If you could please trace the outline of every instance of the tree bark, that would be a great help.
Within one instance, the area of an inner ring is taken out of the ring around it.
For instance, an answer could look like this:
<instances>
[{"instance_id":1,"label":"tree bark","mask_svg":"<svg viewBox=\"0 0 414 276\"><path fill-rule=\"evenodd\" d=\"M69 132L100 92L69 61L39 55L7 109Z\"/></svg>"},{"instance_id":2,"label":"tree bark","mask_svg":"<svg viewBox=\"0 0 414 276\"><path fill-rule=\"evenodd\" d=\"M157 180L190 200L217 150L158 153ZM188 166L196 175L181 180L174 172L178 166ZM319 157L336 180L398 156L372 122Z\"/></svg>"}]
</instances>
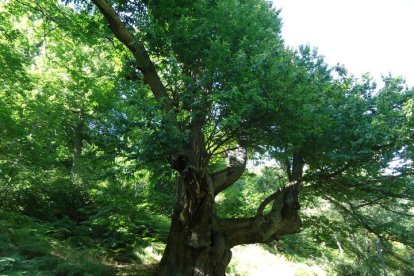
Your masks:
<instances>
[{"instance_id":1,"label":"tree bark","mask_svg":"<svg viewBox=\"0 0 414 276\"><path fill-rule=\"evenodd\" d=\"M212 178L207 169L208 159L204 142L204 136L201 130L202 122L198 122L193 126L192 131L191 142L188 146L189 150L185 150L172 158L171 165L179 174L176 185L176 200L173 213L171 226L166 248L160 264L159 275L224 275L226 267L230 260L231 253L230 248L226 243L215 213L215 204L214 200L215 194L215 187Z\"/></svg>"},{"instance_id":2,"label":"tree bark","mask_svg":"<svg viewBox=\"0 0 414 276\"><path fill-rule=\"evenodd\" d=\"M221 219L216 216L214 198L217 193L216 189L222 190L222 182L229 186L237 180L233 174L227 174L227 180L223 175L223 171L215 174L211 174L199 164L195 167L193 160L198 158L193 158L187 153L181 153L175 157L171 166L178 171L176 200L169 237L165 251L159 267L159 275L224 275L227 266L231 258L231 247L241 244L264 243L279 239L283 235L298 232L302 226L298 213L299 206L298 199L298 188L301 179L296 179L283 188L271 195L259 206L256 216L250 218L232 219ZM229 167L226 171L236 172L244 162L235 162L236 169ZM267 214L263 213L268 204L272 204L271 210ZM299 173L294 174L299 178ZM219 182L214 184L214 179ZM302 163L298 162L303 167Z\"/></svg>"},{"instance_id":3,"label":"tree bark","mask_svg":"<svg viewBox=\"0 0 414 276\"><path fill-rule=\"evenodd\" d=\"M270 196L261 204L255 217L247 218L228 219L220 220L219 224L226 241L226 244L231 247L242 244L267 243L271 241L280 239L282 236L299 232L302 225L298 212L299 206L296 190L298 183L294 183L278 191ZM269 213L265 214L263 212L264 208L272 202L272 207Z\"/></svg>"},{"instance_id":4,"label":"tree bark","mask_svg":"<svg viewBox=\"0 0 414 276\"><path fill-rule=\"evenodd\" d=\"M298 232L302 226L298 213L298 201L292 201L291 197L295 194L296 183L280 190L271 196L272 209L267 215L259 211L255 217L238 219L218 219L214 212L214 193L211 178L208 174L201 175L194 171L186 171L177 180L177 197L172 219L172 223L166 248L159 269L159 275L225 275L225 270L231 258L231 247L242 244L265 243L278 239L284 235ZM264 205L259 206L264 209Z\"/></svg>"},{"instance_id":5,"label":"tree bark","mask_svg":"<svg viewBox=\"0 0 414 276\"><path fill-rule=\"evenodd\" d=\"M207 174L201 174L194 172L186 172L187 175L181 176L177 179L177 196L174 210L172 218L172 223L166 249L160 264L159 275L225 275L225 269L229 262L231 257L230 247L227 245L217 219L214 213L214 195L211 177Z\"/></svg>"},{"instance_id":6,"label":"tree bark","mask_svg":"<svg viewBox=\"0 0 414 276\"><path fill-rule=\"evenodd\" d=\"M223 170L213 174L212 177L214 184L214 189L216 195L230 186L239 179L245 170L247 162L247 152L245 148L240 148L236 150L231 152L230 153L229 167Z\"/></svg>"},{"instance_id":7,"label":"tree bark","mask_svg":"<svg viewBox=\"0 0 414 276\"><path fill-rule=\"evenodd\" d=\"M266 243L274 240L278 240L282 235L291 234L299 232L302 225L298 211L300 207L299 200L299 190L303 173L304 161L300 153L296 153L287 167L287 171L289 183L284 187L275 192L263 201L259 206L255 217L235 219L226 219L220 221L220 226L226 241L226 244L231 247L242 244L261 243ZM271 209L266 215L265 210L270 203Z\"/></svg>"},{"instance_id":8,"label":"tree bark","mask_svg":"<svg viewBox=\"0 0 414 276\"><path fill-rule=\"evenodd\" d=\"M107 22L109 27L118 40L124 44L132 53L137 63L139 69L143 75L143 80L149 87L155 98L161 103L164 110L168 112L171 108L171 102L166 89L157 72L154 64L151 60L142 42L138 40L122 21L119 16L107 0L92 0L92 1L104 17Z\"/></svg>"}]
</instances>

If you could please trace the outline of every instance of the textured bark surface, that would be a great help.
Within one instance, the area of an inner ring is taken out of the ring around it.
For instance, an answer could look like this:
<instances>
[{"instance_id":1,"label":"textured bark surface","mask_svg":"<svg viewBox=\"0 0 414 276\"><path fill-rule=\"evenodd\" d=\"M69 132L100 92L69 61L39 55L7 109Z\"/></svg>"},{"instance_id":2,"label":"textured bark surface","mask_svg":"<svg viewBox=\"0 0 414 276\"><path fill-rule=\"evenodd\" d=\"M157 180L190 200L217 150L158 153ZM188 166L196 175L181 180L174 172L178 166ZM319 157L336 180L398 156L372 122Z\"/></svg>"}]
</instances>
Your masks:
<instances>
[{"instance_id":1,"label":"textured bark surface","mask_svg":"<svg viewBox=\"0 0 414 276\"><path fill-rule=\"evenodd\" d=\"M131 51L137 63L139 69L143 75L143 80L150 88L155 98L163 103L164 110L169 110L171 107L168 98L166 89L161 80L142 42L137 39L127 28L111 5L105 0L91 0L96 6L104 17L107 22L109 27L113 33L118 39L121 42Z\"/></svg>"},{"instance_id":2,"label":"textured bark surface","mask_svg":"<svg viewBox=\"0 0 414 276\"><path fill-rule=\"evenodd\" d=\"M171 227L166 249L163 256L160 266L159 275L224 275L225 269L230 260L230 248L226 243L214 213L214 197L211 179L208 175L197 175L195 174L189 177L187 175L177 180L177 197L173 215ZM193 172L185 172L191 174Z\"/></svg>"},{"instance_id":3,"label":"textured bark surface","mask_svg":"<svg viewBox=\"0 0 414 276\"><path fill-rule=\"evenodd\" d=\"M223 220L217 219L214 213L213 195L204 188L213 186L206 176L200 178L200 190L194 183L178 180L177 199L172 220L172 224L166 248L160 266L159 275L225 275L225 269L231 258L231 248L239 244L264 243L279 239L283 235L299 232L301 226L301 222L298 215L298 202L292 199L295 195L295 184L279 191L272 195L268 204L272 204L272 209L267 215L259 212L256 217L240 219L227 219ZM188 185L195 188L189 190Z\"/></svg>"},{"instance_id":4,"label":"textured bark surface","mask_svg":"<svg viewBox=\"0 0 414 276\"><path fill-rule=\"evenodd\" d=\"M193 123L190 142L187 149L173 157L171 161L171 167L178 171L179 175L177 178L176 189L176 199L172 218L172 222L166 248L160 266L159 275L224 275L226 267L230 260L230 252L229 248L226 244L214 211L215 205L214 199L215 195L215 188L212 178L207 169L208 161L208 156L205 149L204 136L201 130L202 121L198 121Z\"/></svg>"},{"instance_id":5,"label":"textured bark surface","mask_svg":"<svg viewBox=\"0 0 414 276\"><path fill-rule=\"evenodd\" d=\"M242 244L263 243L267 243L271 241L280 239L283 235L295 233L299 232L302 225L298 213L299 205L296 190L298 184L295 183L280 190L270 196L261 204L255 217L248 218L226 219L220 220L220 228L225 238L227 245L231 247ZM270 204L272 204L271 210L266 215L264 212L265 207Z\"/></svg>"},{"instance_id":6,"label":"textured bark surface","mask_svg":"<svg viewBox=\"0 0 414 276\"><path fill-rule=\"evenodd\" d=\"M172 223L166 249L161 262L159 275L225 275L225 269L231 258L231 247L242 244L265 243L278 239L284 235L298 232L302 226L298 213L299 206L298 194L303 163L297 162L301 167L293 174L288 185L271 195L259 206L256 216L250 218L232 219L220 219L216 217L214 210L214 198L217 193L217 189L222 189L222 183L232 184L239 178L228 172L238 172L240 168L245 166L245 162L230 162L234 167L211 175L205 170L201 171L191 162L192 158L184 154L179 154L172 163L172 167L180 172L180 176L177 180L177 187L176 202L172 219ZM263 212L267 205L271 205L271 210L267 213ZM220 180L219 184L213 182Z\"/></svg>"}]
</instances>

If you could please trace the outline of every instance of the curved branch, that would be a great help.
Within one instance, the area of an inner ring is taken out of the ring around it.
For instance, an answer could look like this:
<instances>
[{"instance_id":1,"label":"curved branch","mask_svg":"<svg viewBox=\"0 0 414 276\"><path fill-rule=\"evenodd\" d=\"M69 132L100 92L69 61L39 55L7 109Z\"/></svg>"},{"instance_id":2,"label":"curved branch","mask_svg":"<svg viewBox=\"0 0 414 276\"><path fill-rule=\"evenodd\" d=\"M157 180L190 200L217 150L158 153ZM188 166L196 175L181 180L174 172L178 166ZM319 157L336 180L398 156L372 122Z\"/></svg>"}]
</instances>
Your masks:
<instances>
[{"instance_id":1,"label":"curved branch","mask_svg":"<svg viewBox=\"0 0 414 276\"><path fill-rule=\"evenodd\" d=\"M157 100L168 99L168 96L166 89L157 73L154 65L151 60L142 42L139 41L127 28L111 5L105 0L91 0L96 6L104 17L113 33L118 39L121 42L131 51L137 61L139 70L143 73L143 79L146 84L148 84L154 96ZM167 102L163 102L165 108L169 110L171 104L169 100Z\"/></svg>"},{"instance_id":2,"label":"curved branch","mask_svg":"<svg viewBox=\"0 0 414 276\"><path fill-rule=\"evenodd\" d=\"M294 181L286 184L285 186L269 196L261 203L257 210L256 215L257 217L262 216L263 216L264 209L273 201L273 202L276 201L281 191L282 190L290 188L291 189L297 191L298 187L299 189L300 182L298 181Z\"/></svg>"},{"instance_id":3,"label":"curved branch","mask_svg":"<svg viewBox=\"0 0 414 276\"><path fill-rule=\"evenodd\" d=\"M270 241L279 239L280 236L299 232L302 226L298 211L300 207L299 202L299 190L302 180L304 161L300 154L298 153L293 155L290 171L290 181L283 187L265 199L257 209L256 216L252 218L232 219L222 220L221 223L222 230L227 241L230 246L234 246L239 244L260 243L265 243ZM264 214L265 207L272 203L272 207L269 213Z\"/></svg>"},{"instance_id":4,"label":"curved branch","mask_svg":"<svg viewBox=\"0 0 414 276\"><path fill-rule=\"evenodd\" d=\"M297 190L299 183L295 183L295 184L284 187L265 199L259 207L256 216L250 218L228 219L220 220L219 222L227 243L230 247L241 244L264 243L279 239L283 235L295 233L299 232L302 225L298 212L299 207ZM267 214L263 214L264 208L273 201L272 210Z\"/></svg>"},{"instance_id":5,"label":"curved branch","mask_svg":"<svg viewBox=\"0 0 414 276\"><path fill-rule=\"evenodd\" d=\"M265 208L273 201L276 201L280 193L277 191L269 196L262 202L257 210L256 215L256 217L263 217L263 213Z\"/></svg>"},{"instance_id":6,"label":"curved branch","mask_svg":"<svg viewBox=\"0 0 414 276\"><path fill-rule=\"evenodd\" d=\"M247 159L247 153L246 149L242 148L235 149L237 150L229 152L230 166L223 170L218 172L211 175L214 185L215 196L216 195L225 189L230 186L238 180L246 169Z\"/></svg>"}]
</instances>

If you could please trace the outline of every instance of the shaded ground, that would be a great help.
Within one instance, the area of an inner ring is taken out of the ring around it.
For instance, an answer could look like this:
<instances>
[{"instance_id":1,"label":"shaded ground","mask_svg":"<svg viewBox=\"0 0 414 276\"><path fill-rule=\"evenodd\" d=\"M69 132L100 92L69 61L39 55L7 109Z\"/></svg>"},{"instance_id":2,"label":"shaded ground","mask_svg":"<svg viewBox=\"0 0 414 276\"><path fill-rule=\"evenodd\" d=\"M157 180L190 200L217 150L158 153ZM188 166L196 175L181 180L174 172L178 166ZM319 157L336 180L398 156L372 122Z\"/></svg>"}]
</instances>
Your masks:
<instances>
[{"instance_id":1,"label":"shaded ground","mask_svg":"<svg viewBox=\"0 0 414 276\"><path fill-rule=\"evenodd\" d=\"M119 262L113 257L117 252L101 246L101 241L93 236L90 228L80 225L74 225L70 220L64 220L53 222L42 221L14 213L0 211L0 275L115 275L152 275L157 266L144 263L151 260L151 256L141 261L138 255L135 261L127 262ZM145 251L145 248L136 248L135 252Z\"/></svg>"}]
</instances>

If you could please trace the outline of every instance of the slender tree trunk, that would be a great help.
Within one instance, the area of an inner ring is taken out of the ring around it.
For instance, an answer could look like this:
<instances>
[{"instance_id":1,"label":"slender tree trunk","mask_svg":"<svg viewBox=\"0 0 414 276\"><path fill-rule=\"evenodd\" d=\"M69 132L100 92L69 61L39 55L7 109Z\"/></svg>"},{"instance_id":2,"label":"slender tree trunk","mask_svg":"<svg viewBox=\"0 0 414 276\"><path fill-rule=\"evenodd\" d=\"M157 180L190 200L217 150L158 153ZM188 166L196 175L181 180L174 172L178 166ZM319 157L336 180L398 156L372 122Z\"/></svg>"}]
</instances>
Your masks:
<instances>
[{"instance_id":1,"label":"slender tree trunk","mask_svg":"<svg viewBox=\"0 0 414 276\"><path fill-rule=\"evenodd\" d=\"M83 134L83 125L82 112L78 111L77 117L78 120L73 128L73 137L72 142L73 146L72 161L72 166L71 170L72 176L72 180L73 184L80 186L84 185L83 184L83 180L80 172L81 168L80 161L82 152L83 142L84 137Z\"/></svg>"}]
</instances>

